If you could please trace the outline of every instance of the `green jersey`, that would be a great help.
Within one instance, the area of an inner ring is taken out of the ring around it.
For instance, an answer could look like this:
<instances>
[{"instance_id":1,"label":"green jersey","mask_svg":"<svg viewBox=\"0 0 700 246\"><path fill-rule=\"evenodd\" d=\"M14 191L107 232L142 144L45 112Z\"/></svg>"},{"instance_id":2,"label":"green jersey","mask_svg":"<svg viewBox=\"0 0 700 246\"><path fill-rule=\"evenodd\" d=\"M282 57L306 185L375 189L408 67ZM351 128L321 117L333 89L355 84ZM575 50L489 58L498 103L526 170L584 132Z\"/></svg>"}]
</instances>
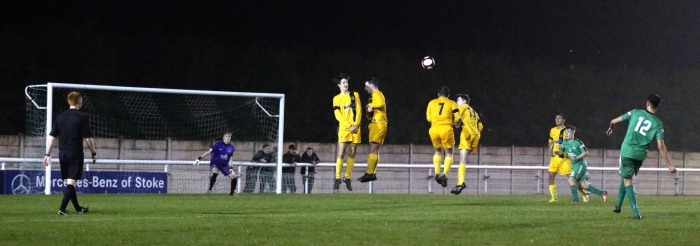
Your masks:
<instances>
[{"instance_id":1,"label":"green jersey","mask_svg":"<svg viewBox=\"0 0 700 246\"><path fill-rule=\"evenodd\" d=\"M656 115L641 109L634 109L621 116L624 121L628 121L629 123L625 137L620 150L620 155L629 158L637 160L644 160L646 157L649 145L655 136L657 140L664 140L664 131L662 121L656 117Z\"/></svg>"},{"instance_id":2,"label":"green jersey","mask_svg":"<svg viewBox=\"0 0 700 246\"><path fill-rule=\"evenodd\" d=\"M568 155L569 157L573 157L578 156L585 152L587 152L587 149L585 145L581 140L577 139L572 139L570 140L565 140L562 142L562 146L564 150ZM571 162L572 166L579 165L587 165L587 164L583 158Z\"/></svg>"}]
</instances>

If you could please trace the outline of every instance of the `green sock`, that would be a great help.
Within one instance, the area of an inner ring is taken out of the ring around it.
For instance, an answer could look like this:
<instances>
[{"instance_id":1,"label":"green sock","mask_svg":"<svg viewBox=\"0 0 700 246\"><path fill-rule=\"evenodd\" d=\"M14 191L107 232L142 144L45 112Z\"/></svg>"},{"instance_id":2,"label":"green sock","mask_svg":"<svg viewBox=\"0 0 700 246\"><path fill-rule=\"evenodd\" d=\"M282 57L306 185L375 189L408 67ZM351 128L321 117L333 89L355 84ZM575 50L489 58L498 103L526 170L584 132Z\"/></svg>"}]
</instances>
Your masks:
<instances>
[{"instance_id":1,"label":"green sock","mask_svg":"<svg viewBox=\"0 0 700 246\"><path fill-rule=\"evenodd\" d=\"M571 185L570 187L572 191L572 193L573 201L578 202L579 202L578 187L577 185Z\"/></svg>"},{"instance_id":2,"label":"green sock","mask_svg":"<svg viewBox=\"0 0 700 246\"><path fill-rule=\"evenodd\" d=\"M586 190L590 191L592 193L597 195L602 196L603 192L600 190L596 188L592 185L589 184L587 189Z\"/></svg>"},{"instance_id":3,"label":"green sock","mask_svg":"<svg viewBox=\"0 0 700 246\"><path fill-rule=\"evenodd\" d=\"M621 207L624 200L626 194L626 190L624 184L624 179L621 179L620 187L619 188L618 199L616 203L616 207Z\"/></svg>"},{"instance_id":4,"label":"green sock","mask_svg":"<svg viewBox=\"0 0 700 246\"><path fill-rule=\"evenodd\" d=\"M635 197L633 185L631 185L625 187L628 199L629 199L629 202L634 214L634 216L639 216L638 206L636 201L636 197Z\"/></svg>"}]
</instances>

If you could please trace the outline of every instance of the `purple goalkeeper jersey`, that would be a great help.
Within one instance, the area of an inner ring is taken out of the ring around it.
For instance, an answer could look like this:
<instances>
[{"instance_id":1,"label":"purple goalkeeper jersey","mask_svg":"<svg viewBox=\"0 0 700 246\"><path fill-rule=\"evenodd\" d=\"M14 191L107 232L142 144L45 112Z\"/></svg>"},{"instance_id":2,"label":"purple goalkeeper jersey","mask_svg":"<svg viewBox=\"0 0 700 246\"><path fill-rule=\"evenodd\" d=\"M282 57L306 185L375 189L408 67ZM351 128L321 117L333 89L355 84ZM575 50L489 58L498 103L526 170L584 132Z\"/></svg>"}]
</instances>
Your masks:
<instances>
[{"instance_id":1,"label":"purple goalkeeper jersey","mask_svg":"<svg viewBox=\"0 0 700 246\"><path fill-rule=\"evenodd\" d=\"M210 149L211 155L212 155L210 163L214 165L227 165L235 150L234 146L231 144L226 144L223 142L216 142Z\"/></svg>"}]
</instances>

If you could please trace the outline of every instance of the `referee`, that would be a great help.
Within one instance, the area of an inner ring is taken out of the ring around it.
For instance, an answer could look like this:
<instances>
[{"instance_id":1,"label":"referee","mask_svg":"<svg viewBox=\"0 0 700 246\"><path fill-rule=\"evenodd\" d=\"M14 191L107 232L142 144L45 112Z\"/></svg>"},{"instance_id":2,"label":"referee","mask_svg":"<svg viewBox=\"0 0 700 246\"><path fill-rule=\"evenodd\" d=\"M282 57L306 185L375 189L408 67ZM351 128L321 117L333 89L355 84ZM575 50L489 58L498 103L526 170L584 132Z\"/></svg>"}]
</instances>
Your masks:
<instances>
[{"instance_id":1,"label":"referee","mask_svg":"<svg viewBox=\"0 0 700 246\"><path fill-rule=\"evenodd\" d=\"M76 180L80 180L83 172L84 158L82 141L85 140L92 154L93 164L96 162L96 157L95 146L87 115L78 111L82 105L82 97L80 92L74 91L68 94L67 100L70 106L70 109L60 114L53 122L52 130L51 130L45 156L43 162L46 166L50 165L51 159L51 153L54 140L58 137L59 141L58 147L59 151L59 159L61 171L61 176L65 181L65 187L63 199L58 212L59 215L68 215L66 208L70 200L72 202L77 213L88 213L89 207L82 207L79 205L75 188Z\"/></svg>"}]
</instances>

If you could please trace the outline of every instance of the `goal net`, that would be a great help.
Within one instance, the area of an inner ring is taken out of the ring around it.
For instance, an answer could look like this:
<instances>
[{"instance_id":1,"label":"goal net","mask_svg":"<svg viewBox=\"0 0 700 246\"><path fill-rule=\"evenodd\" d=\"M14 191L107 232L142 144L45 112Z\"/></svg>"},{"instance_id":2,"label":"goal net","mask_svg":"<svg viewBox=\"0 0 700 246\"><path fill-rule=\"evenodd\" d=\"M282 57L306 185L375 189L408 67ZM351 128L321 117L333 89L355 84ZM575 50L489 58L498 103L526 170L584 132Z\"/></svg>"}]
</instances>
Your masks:
<instances>
[{"instance_id":1,"label":"goal net","mask_svg":"<svg viewBox=\"0 0 700 246\"><path fill-rule=\"evenodd\" d=\"M38 145L43 143L51 129L53 119L69 108L66 95L75 90L83 95L83 104L80 110L88 115L97 147L99 165L92 165L90 171L105 170L134 171L124 169L146 170L156 168L162 172L164 165L172 164L167 172L170 178L192 179L192 182L184 182L184 187L169 187L174 189L203 191L210 172L206 161L200 166L192 167L191 162L205 151L214 143L221 140L224 133L229 131L233 133L232 140L236 148L235 159L244 163L250 160L253 150L240 154L236 142L255 143L267 143L282 149L284 113L284 94L186 90L54 83L43 85L32 85L25 88L27 107L26 138L33 138ZM52 167L46 167L45 194L51 194L51 170L59 170L55 154ZM25 151L25 158L43 158L45 147L36 146ZM216 189L229 189L228 178L220 174ZM44 169L42 163L25 163L25 168ZM158 167L149 164L160 163ZM234 171L238 172L238 168L234 166Z\"/></svg>"}]
</instances>

